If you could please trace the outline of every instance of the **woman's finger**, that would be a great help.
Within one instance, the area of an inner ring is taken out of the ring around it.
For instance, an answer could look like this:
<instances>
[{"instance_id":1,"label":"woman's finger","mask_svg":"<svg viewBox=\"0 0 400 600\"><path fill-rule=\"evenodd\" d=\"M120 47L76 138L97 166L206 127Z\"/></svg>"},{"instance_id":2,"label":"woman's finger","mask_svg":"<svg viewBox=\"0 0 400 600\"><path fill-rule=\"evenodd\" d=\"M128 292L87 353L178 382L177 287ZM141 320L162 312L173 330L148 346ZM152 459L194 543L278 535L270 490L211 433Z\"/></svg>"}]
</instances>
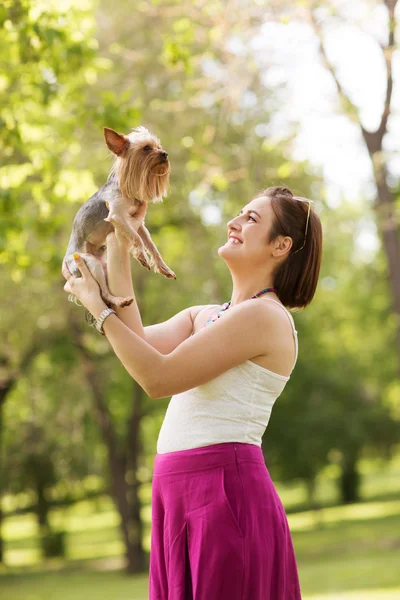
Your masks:
<instances>
[{"instance_id":1,"label":"woman's finger","mask_svg":"<svg viewBox=\"0 0 400 600\"><path fill-rule=\"evenodd\" d=\"M71 293L72 293L72 289L71 288L70 283L71 282L67 281L63 288L66 292Z\"/></svg>"},{"instance_id":2,"label":"woman's finger","mask_svg":"<svg viewBox=\"0 0 400 600\"><path fill-rule=\"evenodd\" d=\"M62 266L62 274L66 280L69 280L72 276L71 272L70 272L67 264L66 261L63 261Z\"/></svg>"},{"instance_id":3,"label":"woman's finger","mask_svg":"<svg viewBox=\"0 0 400 600\"><path fill-rule=\"evenodd\" d=\"M73 256L76 264L78 267L82 275L83 279L87 279L88 276L92 276L84 260L79 254L75 253Z\"/></svg>"}]
</instances>

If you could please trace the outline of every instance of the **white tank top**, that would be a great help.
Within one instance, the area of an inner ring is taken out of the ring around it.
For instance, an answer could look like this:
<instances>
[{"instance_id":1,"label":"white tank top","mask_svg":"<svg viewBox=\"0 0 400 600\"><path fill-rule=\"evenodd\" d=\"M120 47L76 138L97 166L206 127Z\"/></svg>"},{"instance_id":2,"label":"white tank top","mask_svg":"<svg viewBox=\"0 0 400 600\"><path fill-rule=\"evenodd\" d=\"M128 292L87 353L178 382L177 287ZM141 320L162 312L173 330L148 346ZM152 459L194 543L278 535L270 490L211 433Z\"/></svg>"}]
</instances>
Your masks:
<instances>
[{"instance_id":1,"label":"white tank top","mask_svg":"<svg viewBox=\"0 0 400 600\"><path fill-rule=\"evenodd\" d=\"M281 393L290 377L278 374L259 365L250 360L246 360L206 383L171 397L157 440L157 453L161 454L227 442L243 442L261 446L262 437L268 424L273 405ZM289 316L292 326L296 349L293 370L297 360L298 352L297 330L291 313L281 304L275 300L268 298L282 307Z\"/></svg>"}]
</instances>

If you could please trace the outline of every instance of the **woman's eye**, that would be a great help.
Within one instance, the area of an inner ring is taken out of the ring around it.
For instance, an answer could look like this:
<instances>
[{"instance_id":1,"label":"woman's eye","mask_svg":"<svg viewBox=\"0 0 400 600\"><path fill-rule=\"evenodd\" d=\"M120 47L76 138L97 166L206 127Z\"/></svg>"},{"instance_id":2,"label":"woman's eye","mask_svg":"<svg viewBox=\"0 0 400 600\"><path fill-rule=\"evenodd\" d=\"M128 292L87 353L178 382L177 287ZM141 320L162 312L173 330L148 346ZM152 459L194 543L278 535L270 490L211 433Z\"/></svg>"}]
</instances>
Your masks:
<instances>
[{"instance_id":1,"label":"woman's eye","mask_svg":"<svg viewBox=\"0 0 400 600\"><path fill-rule=\"evenodd\" d=\"M256 222L256 219L249 215L249 217L247 218L254 220L252 221Z\"/></svg>"},{"instance_id":2,"label":"woman's eye","mask_svg":"<svg viewBox=\"0 0 400 600\"><path fill-rule=\"evenodd\" d=\"M150 151L151 149L152 148L148 145L147 145L142 149L145 151Z\"/></svg>"}]
</instances>

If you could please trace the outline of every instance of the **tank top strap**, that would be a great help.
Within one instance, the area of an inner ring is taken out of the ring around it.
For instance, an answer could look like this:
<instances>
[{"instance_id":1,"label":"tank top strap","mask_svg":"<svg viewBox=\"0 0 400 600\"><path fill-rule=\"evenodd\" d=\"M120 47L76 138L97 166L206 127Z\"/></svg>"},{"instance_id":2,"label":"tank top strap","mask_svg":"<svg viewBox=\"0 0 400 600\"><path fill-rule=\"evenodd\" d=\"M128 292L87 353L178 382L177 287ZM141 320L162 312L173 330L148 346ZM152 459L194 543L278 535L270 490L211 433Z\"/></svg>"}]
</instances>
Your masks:
<instances>
[{"instance_id":1,"label":"tank top strap","mask_svg":"<svg viewBox=\"0 0 400 600\"><path fill-rule=\"evenodd\" d=\"M293 317L289 311L283 305L283 304L271 298L264 298L267 300L274 302L280 306L286 313L288 316L292 326L292 330L295 341L295 358L293 367L293 369L295 365L297 360L298 354L298 340L297 333L298 333L296 329L295 324Z\"/></svg>"}]
</instances>

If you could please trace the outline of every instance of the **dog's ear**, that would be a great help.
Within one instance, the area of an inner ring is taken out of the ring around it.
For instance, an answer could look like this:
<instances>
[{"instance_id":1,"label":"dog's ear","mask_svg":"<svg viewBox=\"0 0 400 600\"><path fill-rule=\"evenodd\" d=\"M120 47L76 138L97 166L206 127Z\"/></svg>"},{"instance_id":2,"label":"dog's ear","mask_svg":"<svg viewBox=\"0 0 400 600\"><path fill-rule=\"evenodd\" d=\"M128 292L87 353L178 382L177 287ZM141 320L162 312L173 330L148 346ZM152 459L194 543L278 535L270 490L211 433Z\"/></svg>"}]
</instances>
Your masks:
<instances>
[{"instance_id":1,"label":"dog's ear","mask_svg":"<svg viewBox=\"0 0 400 600\"><path fill-rule=\"evenodd\" d=\"M130 143L128 138L122 134L118 133L112 129L104 126L104 135L106 143L108 147L115 155L119 156L123 154L128 148Z\"/></svg>"}]
</instances>

